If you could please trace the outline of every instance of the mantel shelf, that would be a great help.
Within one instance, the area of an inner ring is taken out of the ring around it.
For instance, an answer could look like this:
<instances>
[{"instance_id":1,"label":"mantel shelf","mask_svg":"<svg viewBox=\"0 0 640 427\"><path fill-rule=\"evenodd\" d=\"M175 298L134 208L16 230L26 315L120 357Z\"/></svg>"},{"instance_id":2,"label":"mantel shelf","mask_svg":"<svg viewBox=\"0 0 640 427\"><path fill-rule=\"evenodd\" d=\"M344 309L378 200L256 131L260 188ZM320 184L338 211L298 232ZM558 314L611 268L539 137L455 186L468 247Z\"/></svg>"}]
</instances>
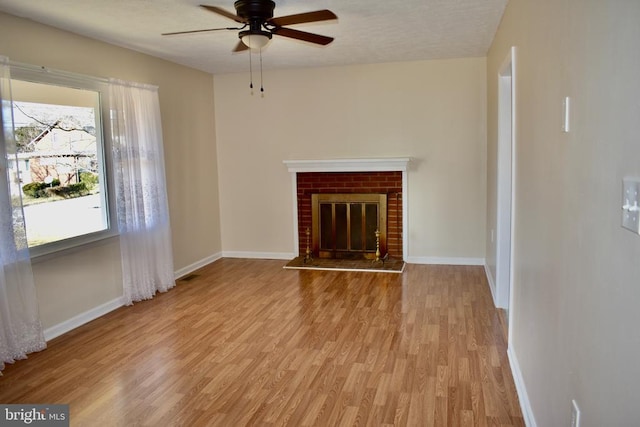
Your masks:
<instances>
[{"instance_id":1,"label":"mantel shelf","mask_svg":"<svg viewBox=\"0 0 640 427\"><path fill-rule=\"evenodd\" d=\"M284 160L283 162L291 173L318 172L384 172L399 171L406 172L409 163L411 159L408 157L400 158L377 158L355 159L334 159L312 160Z\"/></svg>"}]
</instances>

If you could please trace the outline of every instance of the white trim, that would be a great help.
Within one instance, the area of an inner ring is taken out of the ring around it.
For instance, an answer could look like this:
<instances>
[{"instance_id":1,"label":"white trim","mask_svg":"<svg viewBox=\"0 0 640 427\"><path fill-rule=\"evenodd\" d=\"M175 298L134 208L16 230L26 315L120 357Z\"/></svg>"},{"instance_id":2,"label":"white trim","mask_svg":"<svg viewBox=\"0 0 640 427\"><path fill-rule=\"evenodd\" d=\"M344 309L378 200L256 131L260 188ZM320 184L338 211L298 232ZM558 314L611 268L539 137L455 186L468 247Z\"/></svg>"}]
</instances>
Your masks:
<instances>
[{"instance_id":1,"label":"white trim","mask_svg":"<svg viewBox=\"0 0 640 427\"><path fill-rule=\"evenodd\" d=\"M41 75L54 76L59 79L63 79L68 81L75 82L81 81L82 82L92 84L109 84L109 79L107 78L99 77L50 68L43 66L38 66L30 64L8 60L8 64L13 70L28 73L32 75Z\"/></svg>"},{"instance_id":2,"label":"white trim","mask_svg":"<svg viewBox=\"0 0 640 427\"><path fill-rule=\"evenodd\" d=\"M217 253L212 255L189 265L178 270L174 272L174 277L177 281L181 276L182 277L196 270L214 262L222 258L222 252Z\"/></svg>"},{"instance_id":3,"label":"white trim","mask_svg":"<svg viewBox=\"0 0 640 427\"><path fill-rule=\"evenodd\" d=\"M496 264L495 291L494 300L496 307L510 310L510 295L512 288L513 250L513 208L515 175L514 171L515 159L514 155L515 139L515 47L511 47L498 72L498 137L497 160L497 210L496 227L497 234L496 245Z\"/></svg>"},{"instance_id":4,"label":"white trim","mask_svg":"<svg viewBox=\"0 0 640 427\"><path fill-rule=\"evenodd\" d=\"M286 253L264 252L257 252L235 251L222 251L222 258L235 258L258 259L275 259L290 260L296 257L291 253Z\"/></svg>"},{"instance_id":5,"label":"white trim","mask_svg":"<svg viewBox=\"0 0 640 427\"><path fill-rule=\"evenodd\" d=\"M484 258L475 258L453 257L406 257L405 259L406 263L417 264L450 265L465 265L482 266L486 263Z\"/></svg>"},{"instance_id":6,"label":"white trim","mask_svg":"<svg viewBox=\"0 0 640 427\"><path fill-rule=\"evenodd\" d=\"M294 256L299 256L299 242L297 194L297 173L320 172L402 172L402 227L403 257L406 258L408 253L409 243L408 231L409 227L408 214L408 176L407 171L411 157L399 157L397 158L331 159L317 160L283 160L291 175L292 189L293 219L293 232L294 240L293 244Z\"/></svg>"},{"instance_id":7,"label":"white trim","mask_svg":"<svg viewBox=\"0 0 640 427\"><path fill-rule=\"evenodd\" d=\"M411 158L407 157L400 158L337 159L311 160L284 160L283 162L291 173L306 172L372 172L395 171L406 171Z\"/></svg>"},{"instance_id":8,"label":"white trim","mask_svg":"<svg viewBox=\"0 0 640 427\"><path fill-rule=\"evenodd\" d=\"M537 426L531 406L524 381L515 352L510 345L507 350L507 354L509 359L511 370L519 400L525 424L528 427L537 427Z\"/></svg>"},{"instance_id":9,"label":"white trim","mask_svg":"<svg viewBox=\"0 0 640 427\"><path fill-rule=\"evenodd\" d=\"M299 243L299 226L298 217L297 200L298 196L297 191L297 173L291 173L292 190L293 210L293 220L294 234L293 232L294 240L294 253L295 257L300 256Z\"/></svg>"},{"instance_id":10,"label":"white trim","mask_svg":"<svg viewBox=\"0 0 640 427\"><path fill-rule=\"evenodd\" d=\"M510 258L511 266L509 276L509 303L508 322L508 344L513 342L514 324L514 315L515 273L514 273L516 262L515 250L516 232L515 222L516 218L516 204L517 198L516 189L517 167L516 161L517 147L517 104L516 100L517 68L517 50L515 46L511 46L511 51L512 71L512 148L511 152L512 160L512 169L511 174L512 178L511 191L511 233Z\"/></svg>"},{"instance_id":11,"label":"white trim","mask_svg":"<svg viewBox=\"0 0 640 427\"><path fill-rule=\"evenodd\" d=\"M47 342L70 331L102 316L125 305L123 296L115 299L86 311L58 324L46 329L43 333Z\"/></svg>"},{"instance_id":12,"label":"white trim","mask_svg":"<svg viewBox=\"0 0 640 427\"><path fill-rule=\"evenodd\" d=\"M491 273L489 266L485 263L484 268L487 279L492 296L493 302L496 307L495 282L493 276Z\"/></svg>"},{"instance_id":13,"label":"white trim","mask_svg":"<svg viewBox=\"0 0 640 427\"><path fill-rule=\"evenodd\" d=\"M406 171L402 171L402 231L403 253L403 258L407 259L409 252L408 253L409 243L409 235L408 230L410 229L409 225L408 206L409 200L408 193L408 175Z\"/></svg>"}]
</instances>

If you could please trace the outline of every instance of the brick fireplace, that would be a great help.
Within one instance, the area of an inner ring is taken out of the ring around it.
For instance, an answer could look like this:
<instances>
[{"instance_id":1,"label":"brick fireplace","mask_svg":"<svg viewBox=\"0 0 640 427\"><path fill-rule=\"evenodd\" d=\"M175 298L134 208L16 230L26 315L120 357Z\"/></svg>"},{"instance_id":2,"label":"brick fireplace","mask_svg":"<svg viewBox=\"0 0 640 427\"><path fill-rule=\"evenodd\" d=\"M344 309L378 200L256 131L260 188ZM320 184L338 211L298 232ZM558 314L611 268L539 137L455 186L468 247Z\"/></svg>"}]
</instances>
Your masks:
<instances>
[{"instance_id":1,"label":"brick fireplace","mask_svg":"<svg viewBox=\"0 0 640 427\"><path fill-rule=\"evenodd\" d=\"M394 258L403 259L406 253L406 235L405 230L406 206L406 170L409 158L394 158L392 159L357 159L284 161L292 175L294 203L295 243L299 255L305 255L307 244L306 229L313 230L312 217L312 198L316 195L380 195L385 198L386 211L381 213L386 234L381 245L382 255L387 253ZM318 256L316 245L314 255Z\"/></svg>"},{"instance_id":2,"label":"brick fireplace","mask_svg":"<svg viewBox=\"0 0 640 427\"><path fill-rule=\"evenodd\" d=\"M389 255L402 259L402 172L310 172L306 173L298 173L297 178L298 231L299 241L299 252L304 254L306 250L306 228L312 229L312 194L383 194L387 196L386 209L383 216L386 221L386 244L381 248L383 255L388 251ZM316 248L314 256L318 256Z\"/></svg>"}]
</instances>

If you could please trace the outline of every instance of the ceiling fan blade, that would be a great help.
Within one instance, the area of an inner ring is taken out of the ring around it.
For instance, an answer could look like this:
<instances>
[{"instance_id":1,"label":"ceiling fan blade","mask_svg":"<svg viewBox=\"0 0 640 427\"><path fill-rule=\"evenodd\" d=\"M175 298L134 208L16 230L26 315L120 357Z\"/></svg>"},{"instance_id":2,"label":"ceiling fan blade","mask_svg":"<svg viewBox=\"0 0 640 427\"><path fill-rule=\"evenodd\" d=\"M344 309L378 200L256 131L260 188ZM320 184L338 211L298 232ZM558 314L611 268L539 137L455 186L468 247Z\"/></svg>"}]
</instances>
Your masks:
<instances>
[{"instance_id":1,"label":"ceiling fan blade","mask_svg":"<svg viewBox=\"0 0 640 427\"><path fill-rule=\"evenodd\" d=\"M225 30L238 30L242 28L227 27L225 28L215 28L209 29L193 30L183 31L173 32L163 33L160 35L165 36L177 35L186 34L199 33L216 31Z\"/></svg>"},{"instance_id":2,"label":"ceiling fan blade","mask_svg":"<svg viewBox=\"0 0 640 427\"><path fill-rule=\"evenodd\" d=\"M325 45L331 43L334 39L330 37L301 31L287 28L282 28L278 27L273 30L272 33L277 35L300 40L316 44Z\"/></svg>"},{"instance_id":3,"label":"ceiling fan blade","mask_svg":"<svg viewBox=\"0 0 640 427\"><path fill-rule=\"evenodd\" d=\"M205 5L201 5L199 6L207 10L218 14L233 20L239 23L246 23L249 22L245 19L236 15L235 13L228 12L227 10L214 6Z\"/></svg>"},{"instance_id":4,"label":"ceiling fan blade","mask_svg":"<svg viewBox=\"0 0 640 427\"><path fill-rule=\"evenodd\" d=\"M248 46L247 46L240 40L233 50L233 52L239 52L244 51L249 49Z\"/></svg>"},{"instance_id":5,"label":"ceiling fan blade","mask_svg":"<svg viewBox=\"0 0 640 427\"><path fill-rule=\"evenodd\" d=\"M279 27L296 24L314 22L337 19L338 17L334 13L330 11L325 9L312 12L291 15L273 18L268 20L267 22L274 25Z\"/></svg>"}]
</instances>

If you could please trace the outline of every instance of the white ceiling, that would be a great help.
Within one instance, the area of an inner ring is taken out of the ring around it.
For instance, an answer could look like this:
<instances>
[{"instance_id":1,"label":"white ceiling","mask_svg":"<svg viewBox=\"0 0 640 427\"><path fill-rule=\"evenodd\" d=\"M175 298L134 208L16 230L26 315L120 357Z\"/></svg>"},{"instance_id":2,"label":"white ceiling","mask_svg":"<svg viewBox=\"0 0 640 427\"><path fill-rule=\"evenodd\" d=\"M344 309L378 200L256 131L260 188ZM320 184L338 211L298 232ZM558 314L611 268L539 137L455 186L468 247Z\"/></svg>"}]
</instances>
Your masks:
<instances>
[{"instance_id":1,"label":"white ceiling","mask_svg":"<svg viewBox=\"0 0 640 427\"><path fill-rule=\"evenodd\" d=\"M334 37L335 41L327 46L322 47L282 37L275 36L263 53L263 69L312 67L370 63L485 56L493 38L508 0L276 0L275 17L329 8L340 18L336 21L297 25L292 28ZM238 40L236 30L175 36L160 36L164 32L235 26L235 22L200 8L199 3L222 7L234 13L233 0L0 0L0 10L29 19L215 74L223 73L244 72L248 69L248 52L231 53Z\"/></svg>"}]
</instances>

